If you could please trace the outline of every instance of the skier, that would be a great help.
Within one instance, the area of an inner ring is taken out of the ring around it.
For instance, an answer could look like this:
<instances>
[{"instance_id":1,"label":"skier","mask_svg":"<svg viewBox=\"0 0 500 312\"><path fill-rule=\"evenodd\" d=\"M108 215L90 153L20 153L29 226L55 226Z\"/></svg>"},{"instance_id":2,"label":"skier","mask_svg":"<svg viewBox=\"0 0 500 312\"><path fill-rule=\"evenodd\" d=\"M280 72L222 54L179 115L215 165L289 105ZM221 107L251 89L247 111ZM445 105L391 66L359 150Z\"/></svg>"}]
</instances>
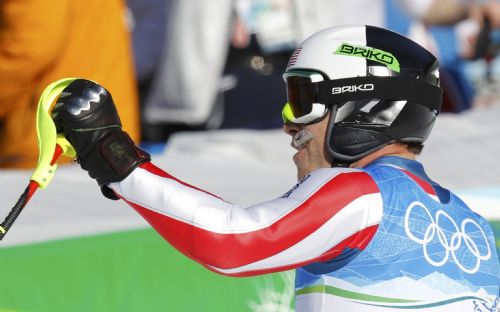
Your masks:
<instances>
[{"instance_id":1,"label":"skier","mask_svg":"<svg viewBox=\"0 0 500 312\"><path fill-rule=\"evenodd\" d=\"M64 90L53 110L53 118L59 132L63 133L75 148L81 167L96 179L106 197L123 200L135 209L174 247L212 271L231 276L249 276L292 269L296 269L296 311L405 311L409 308L415 311L495 311L499 305L500 268L492 231L486 220L474 212L454 194L431 180L415 157L421 151L439 112L441 103L438 62L432 54L409 39L385 29L361 25L334 27L318 32L304 41L291 56L285 74L288 102L283 109L284 131L292 137L292 145L297 151L293 158L298 170L298 183L287 193L270 201L243 208L181 181L155 166L147 153L138 148L123 130L111 96L101 85L82 79L76 80Z\"/></svg>"}]
</instances>

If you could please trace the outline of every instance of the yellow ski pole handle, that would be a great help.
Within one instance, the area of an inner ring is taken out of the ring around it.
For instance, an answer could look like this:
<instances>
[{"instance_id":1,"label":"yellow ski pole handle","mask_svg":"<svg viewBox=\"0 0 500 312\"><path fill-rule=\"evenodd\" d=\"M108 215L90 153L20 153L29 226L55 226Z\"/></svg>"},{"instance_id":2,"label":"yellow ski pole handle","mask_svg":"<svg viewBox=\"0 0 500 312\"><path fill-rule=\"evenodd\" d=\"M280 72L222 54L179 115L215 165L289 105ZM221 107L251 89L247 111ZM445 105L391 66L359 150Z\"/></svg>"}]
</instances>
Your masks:
<instances>
[{"instance_id":1,"label":"yellow ski pole handle","mask_svg":"<svg viewBox=\"0 0 500 312\"><path fill-rule=\"evenodd\" d=\"M17 202L4 220L0 225L0 239L1 241L21 212L38 188L44 189L50 182L54 176L57 166L56 162L59 156L62 154L72 157L76 156L75 150L67 140L61 135L57 133L55 125L50 115L50 109L54 101L70 83L77 78L65 78L49 84L43 92L39 100L37 110L36 123L39 151L39 157L37 166L31 178L29 184Z\"/></svg>"},{"instance_id":2,"label":"yellow ski pole handle","mask_svg":"<svg viewBox=\"0 0 500 312\"><path fill-rule=\"evenodd\" d=\"M30 180L36 181L43 190L50 182L54 176L57 165L55 163L51 165L52 156L57 144L61 146L63 150L63 154L72 157L76 156L74 149L64 137L57 135L56 128L49 111L53 102L71 82L77 78L64 78L50 84L43 92L39 100L37 111L36 125L38 138L39 154L38 164Z\"/></svg>"}]
</instances>

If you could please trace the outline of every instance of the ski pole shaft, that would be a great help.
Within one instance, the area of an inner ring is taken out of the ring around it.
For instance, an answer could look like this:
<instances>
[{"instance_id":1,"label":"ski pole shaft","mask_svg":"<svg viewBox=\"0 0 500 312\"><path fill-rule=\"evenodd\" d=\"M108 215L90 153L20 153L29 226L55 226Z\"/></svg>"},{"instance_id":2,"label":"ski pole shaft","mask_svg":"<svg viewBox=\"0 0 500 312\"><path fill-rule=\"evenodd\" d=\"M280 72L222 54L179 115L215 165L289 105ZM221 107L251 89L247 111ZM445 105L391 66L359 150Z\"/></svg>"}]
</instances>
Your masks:
<instances>
[{"instance_id":1,"label":"ski pole shaft","mask_svg":"<svg viewBox=\"0 0 500 312\"><path fill-rule=\"evenodd\" d=\"M7 216L4 220L0 225L0 241L2 240L18 217L23 209L35 193L39 186L38 182L31 180L25 190ZM51 163L51 165L55 164L57 160L64 150L57 144Z\"/></svg>"}]
</instances>

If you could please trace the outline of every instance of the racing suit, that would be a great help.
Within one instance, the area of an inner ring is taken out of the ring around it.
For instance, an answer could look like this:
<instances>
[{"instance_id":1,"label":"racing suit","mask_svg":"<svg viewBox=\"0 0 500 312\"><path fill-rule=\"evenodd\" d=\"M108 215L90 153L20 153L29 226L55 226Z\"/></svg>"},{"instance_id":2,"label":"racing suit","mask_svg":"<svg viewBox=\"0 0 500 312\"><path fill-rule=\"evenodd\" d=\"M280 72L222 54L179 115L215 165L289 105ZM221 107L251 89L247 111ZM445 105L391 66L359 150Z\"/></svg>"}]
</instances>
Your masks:
<instances>
[{"instance_id":1,"label":"racing suit","mask_svg":"<svg viewBox=\"0 0 500 312\"><path fill-rule=\"evenodd\" d=\"M493 233L487 221L472 211L455 195L430 180L419 162L393 156L385 156L373 162L363 169L329 168L315 170L304 178L287 193L276 199L245 208L227 202L218 197L180 181L148 162L136 169L125 180L109 185L115 192L142 215L169 243L189 257L213 271L230 276L249 276L292 269L296 269L296 311L408 311L496 311L499 305L500 269Z\"/></svg>"}]
</instances>

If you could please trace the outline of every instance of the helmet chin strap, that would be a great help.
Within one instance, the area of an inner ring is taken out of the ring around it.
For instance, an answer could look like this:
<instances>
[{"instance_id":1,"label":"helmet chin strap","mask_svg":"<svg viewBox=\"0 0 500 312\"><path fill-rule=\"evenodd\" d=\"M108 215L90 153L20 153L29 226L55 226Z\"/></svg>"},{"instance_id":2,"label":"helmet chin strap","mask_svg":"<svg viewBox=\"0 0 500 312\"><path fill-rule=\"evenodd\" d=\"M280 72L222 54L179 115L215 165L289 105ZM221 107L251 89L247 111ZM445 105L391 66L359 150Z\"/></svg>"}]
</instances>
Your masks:
<instances>
[{"instance_id":1,"label":"helmet chin strap","mask_svg":"<svg viewBox=\"0 0 500 312\"><path fill-rule=\"evenodd\" d=\"M332 160L331 165L332 163L332 168L346 168L350 166L354 161L350 162L336 158L333 154L330 147L329 148L330 136L333 130L334 125L338 107L337 105L332 105L330 108L330 114L331 114L329 122L327 129L327 134L326 143L325 141L326 146L325 147Z\"/></svg>"}]
</instances>

